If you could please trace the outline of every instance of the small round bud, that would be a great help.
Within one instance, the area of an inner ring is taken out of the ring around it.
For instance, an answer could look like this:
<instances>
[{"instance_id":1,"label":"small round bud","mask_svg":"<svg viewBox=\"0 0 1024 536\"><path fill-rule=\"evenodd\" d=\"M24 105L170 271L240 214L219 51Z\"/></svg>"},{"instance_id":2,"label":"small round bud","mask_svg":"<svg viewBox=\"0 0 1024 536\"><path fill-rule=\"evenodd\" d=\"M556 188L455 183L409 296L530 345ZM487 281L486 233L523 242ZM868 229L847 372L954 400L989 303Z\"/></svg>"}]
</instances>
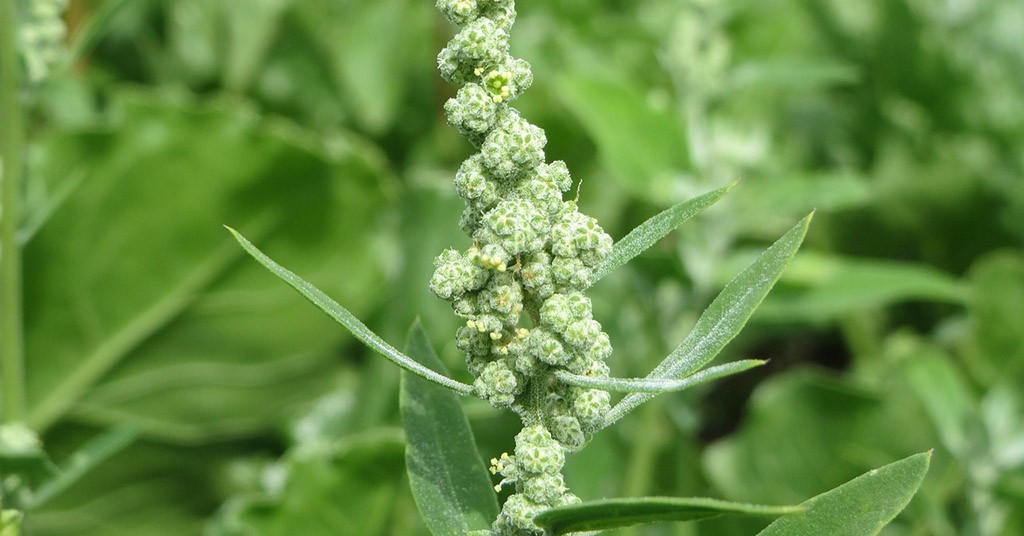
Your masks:
<instances>
[{"instance_id":1,"label":"small round bud","mask_svg":"<svg viewBox=\"0 0 1024 536\"><path fill-rule=\"evenodd\" d=\"M552 505L565 493L566 489L563 476L560 474L544 474L533 475L521 481L522 493L530 500L536 503L547 505Z\"/></svg>"},{"instance_id":2,"label":"small round bud","mask_svg":"<svg viewBox=\"0 0 1024 536\"><path fill-rule=\"evenodd\" d=\"M506 501L498 518L494 524L494 530L498 535L519 536L531 536L544 534L542 530L533 523L533 517L546 507L529 500L524 494L512 494Z\"/></svg>"},{"instance_id":3,"label":"small round bud","mask_svg":"<svg viewBox=\"0 0 1024 536\"><path fill-rule=\"evenodd\" d=\"M584 319L573 322L563 333L564 340L576 350L587 350L595 343L601 331L600 323L592 319Z\"/></svg>"},{"instance_id":4,"label":"small round bud","mask_svg":"<svg viewBox=\"0 0 1024 536\"><path fill-rule=\"evenodd\" d=\"M569 361L571 356L565 349L561 343L555 335L546 329L539 328L532 330L526 341L526 351L532 356L541 361L550 365L561 365Z\"/></svg>"},{"instance_id":5,"label":"small round bud","mask_svg":"<svg viewBox=\"0 0 1024 536\"><path fill-rule=\"evenodd\" d=\"M476 0L438 0L435 7L440 11L453 23L462 26L478 16Z\"/></svg>"},{"instance_id":6,"label":"small round bud","mask_svg":"<svg viewBox=\"0 0 1024 536\"><path fill-rule=\"evenodd\" d=\"M489 133L481 148L484 166L499 180L513 180L528 170L542 163L544 159L544 147L547 141L543 130L521 118L515 111L510 111L504 119L499 120L498 126Z\"/></svg>"},{"instance_id":7,"label":"small round bud","mask_svg":"<svg viewBox=\"0 0 1024 536\"><path fill-rule=\"evenodd\" d=\"M576 416L579 420L585 431L588 430L592 431L602 423L605 415L610 410L610 396L608 392L596 389L587 389L578 394L573 402L573 409Z\"/></svg>"},{"instance_id":8,"label":"small round bud","mask_svg":"<svg viewBox=\"0 0 1024 536\"><path fill-rule=\"evenodd\" d=\"M564 451L561 445L553 439L549 431L541 425L532 425L524 428L516 437L516 444L515 455L519 467L524 473L538 474L542 473L553 474L559 473L564 463Z\"/></svg>"},{"instance_id":9,"label":"small round bud","mask_svg":"<svg viewBox=\"0 0 1024 536\"><path fill-rule=\"evenodd\" d=\"M468 84L459 89L457 96L447 101L444 107L449 123L456 128L465 136L478 145L483 141L484 137L494 126L497 119L497 103L493 100L489 90L482 86L475 84Z\"/></svg>"}]
</instances>

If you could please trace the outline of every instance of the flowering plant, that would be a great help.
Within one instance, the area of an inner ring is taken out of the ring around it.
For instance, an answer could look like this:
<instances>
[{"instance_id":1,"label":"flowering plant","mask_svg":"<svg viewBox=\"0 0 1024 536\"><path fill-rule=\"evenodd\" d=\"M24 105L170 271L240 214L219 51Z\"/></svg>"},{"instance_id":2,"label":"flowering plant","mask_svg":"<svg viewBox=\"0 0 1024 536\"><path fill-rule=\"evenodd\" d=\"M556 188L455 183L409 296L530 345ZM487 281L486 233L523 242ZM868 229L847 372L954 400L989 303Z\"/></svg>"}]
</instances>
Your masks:
<instances>
[{"instance_id":1,"label":"flowering plant","mask_svg":"<svg viewBox=\"0 0 1024 536\"><path fill-rule=\"evenodd\" d=\"M335 301L267 257L234 230L242 247L365 343L410 373L403 381L403 416L406 422L410 481L425 522L435 535L461 534L522 536L600 530L653 521L696 519L724 514L783 516L763 534L796 534L789 527L799 526L815 535L815 523L841 522L878 529L899 512L919 484L929 461L925 453L903 460L798 506L761 506L706 499L649 498L584 502L569 491L561 471L567 455L585 447L590 437L657 394L679 390L759 366L764 361L746 360L705 368L742 327L776 281L802 241L812 216L805 218L732 280L702 315L691 334L645 378L613 378L607 361L613 349L584 291L730 191L731 185L664 210L615 243L595 219L580 212L577 200L563 200L573 183L564 161L546 162L544 130L528 122L510 105L533 83L530 64L510 54L509 33L517 16L513 0L438 0L437 8L461 29L437 57L442 78L461 87L444 107L449 122L480 151L463 162L454 179L457 192L467 203L459 224L473 241L467 250L447 249L437 257L429 288L466 321L455 336L474 381L471 385L449 378L416 324L405 353L393 348ZM434 389L429 382L515 412L523 422L513 452L491 457L490 473L502 477L494 488L515 487L500 511L455 395ZM848 519L828 509L846 500L868 504L872 516ZM612 406L612 392L628 393ZM871 491L881 481L886 493Z\"/></svg>"}]
</instances>

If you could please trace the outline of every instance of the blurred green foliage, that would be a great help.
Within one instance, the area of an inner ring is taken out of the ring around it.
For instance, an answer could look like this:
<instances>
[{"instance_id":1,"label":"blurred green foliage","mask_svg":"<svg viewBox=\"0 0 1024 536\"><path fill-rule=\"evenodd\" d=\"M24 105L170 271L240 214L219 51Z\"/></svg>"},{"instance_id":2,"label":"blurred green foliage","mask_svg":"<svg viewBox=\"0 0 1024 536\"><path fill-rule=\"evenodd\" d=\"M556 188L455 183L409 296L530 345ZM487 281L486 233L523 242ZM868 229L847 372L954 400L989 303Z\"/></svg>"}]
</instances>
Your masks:
<instances>
[{"instance_id":1,"label":"blurred green foliage","mask_svg":"<svg viewBox=\"0 0 1024 536\"><path fill-rule=\"evenodd\" d=\"M883 535L1014 535L1024 533L1024 46L1024 4L1016 0L720 0L521 0L513 48L534 65L535 85L518 103L525 116L548 131L548 157L565 160L580 184L580 201L616 238L666 206L740 178L744 181L721 204L593 288L595 315L612 337L614 375L642 376L681 340L705 305L749 257L814 207L819 211L807 243L740 339L727 348L723 360L755 356L773 361L755 373L682 395L667 395L601 434L566 466L568 484L581 498L698 495L771 504L798 503L875 467L934 447L932 466L922 490ZM453 375L466 378L452 339L457 318L426 290L433 257L445 247L466 247L451 177L471 148L442 120L441 105L454 91L435 74L434 57L452 30L425 0L77 0L67 12L77 63L31 91L29 172L24 191L25 296L30 420L57 464L107 427L129 425L143 437L23 519L30 535L428 534L409 496L398 423L398 370L363 348L243 254L221 224L237 227L277 259L337 298L395 344L418 315ZM510 449L513 420L477 401L465 407L485 459ZM625 535L754 534L767 520L725 519L613 532Z\"/></svg>"}]
</instances>

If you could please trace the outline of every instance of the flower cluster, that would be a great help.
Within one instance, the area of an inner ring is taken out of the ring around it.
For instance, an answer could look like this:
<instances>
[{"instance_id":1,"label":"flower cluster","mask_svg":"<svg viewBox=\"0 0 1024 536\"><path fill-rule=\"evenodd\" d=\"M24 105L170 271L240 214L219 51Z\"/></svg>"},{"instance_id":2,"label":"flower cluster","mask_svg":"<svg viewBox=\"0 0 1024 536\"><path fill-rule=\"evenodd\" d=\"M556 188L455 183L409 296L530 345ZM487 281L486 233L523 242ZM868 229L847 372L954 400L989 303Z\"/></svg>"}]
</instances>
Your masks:
<instances>
[{"instance_id":1,"label":"flower cluster","mask_svg":"<svg viewBox=\"0 0 1024 536\"><path fill-rule=\"evenodd\" d=\"M18 0L19 22L19 41L28 81L32 83L40 81L63 57L66 28L61 15L67 7L68 0Z\"/></svg>"},{"instance_id":2,"label":"flower cluster","mask_svg":"<svg viewBox=\"0 0 1024 536\"><path fill-rule=\"evenodd\" d=\"M480 151L462 164L455 177L456 190L467 204L459 225L474 241L468 251L446 250L437 258L430 288L436 295L451 302L456 313L467 321L457 334L457 347L465 354L477 394L497 406L513 409L529 425L516 437L516 455L494 460L493 472L504 475L503 483L515 483L517 493L508 499L494 528L497 535L539 534L531 515L540 509L578 500L567 492L560 473L565 451L581 449L609 408L609 395L605 391L575 387L559 381L553 373L559 370L595 377L608 377L605 361L611 353L609 338L592 315L591 302L582 292L591 285L595 272L611 251L612 241L593 218L580 213L575 202L562 200L573 182L563 161L545 162L545 131L522 118L510 104L533 83L529 63L511 56L508 38L516 14L513 0L437 0L438 9L461 29L437 57L443 78L462 87L444 106L449 122ZM529 328L520 324L524 311L532 318Z\"/></svg>"}]
</instances>

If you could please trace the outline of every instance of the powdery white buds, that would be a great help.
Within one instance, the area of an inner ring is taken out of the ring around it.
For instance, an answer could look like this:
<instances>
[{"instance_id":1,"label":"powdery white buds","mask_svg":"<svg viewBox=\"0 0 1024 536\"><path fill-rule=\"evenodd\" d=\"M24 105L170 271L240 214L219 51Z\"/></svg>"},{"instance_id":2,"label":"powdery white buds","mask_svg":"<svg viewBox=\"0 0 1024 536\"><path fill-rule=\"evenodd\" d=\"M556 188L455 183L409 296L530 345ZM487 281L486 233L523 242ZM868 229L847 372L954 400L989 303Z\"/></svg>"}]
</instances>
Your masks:
<instances>
[{"instance_id":1,"label":"powdery white buds","mask_svg":"<svg viewBox=\"0 0 1024 536\"><path fill-rule=\"evenodd\" d=\"M575 415L580 422L584 430L594 430L602 423L605 415L610 410L610 397L608 392L595 389L587 389L578 394L573 402L573 410Z\"/></svg>"},{"instance_id":2,"label":"powdery white buds","mask_svg":"<svg viewBox=\"0 0 1024 536\"><path fill-rule=\"evenodd\" d=\"M507 33L516 17L513 0L437 0L437 7L450 21L463 27L437 57L443 78L463 86L444 105L448 121L480 151L463 162L455 176L455 187L467 206L458 223L474 242L463 254L451 249L439 255L429 287L436 295L451 302L455 312L467 320L456 334L456 346L465 354L468 371L475 376L474 392L494 405L513 409L529 424L516 437L515 455L492 459L491 472L504 476L495 489L514 483L517 492L509 497L493 527L492 535L539 536L543 533L531 520L540 509L580 501L567 491L561 473L566 451L579 450L598 427L609 406L608 392L563 384L553 372L560 369L592 377L608 377L609 337L592 317L591 301L581 292L592 284L594 273L611 251L612 241L594 219L579 212L576 203L561 199L574 183L564 162L545 163L545 131L525 120L509 104L531 86L534 77L527 62L511 56ZM519 325L524 311L534 321L530 330Z\"/></svg>"},{"instance_id":3,"label":"powdery white buds","mask_svg":"<svg viewBox=\"0 0 1024 536\"><path fill-rule=\"evenodd\" d=\"M481 288L486 283L489 273L472 263L466 256L455 250L450 249L445 251L435 259L436 270L430 282L430 290L443 299L451 299L459 297L468 292Z\"/></svg>"},{"instance_id":4,"label":"powdery white buds","mask_svg":"<svg viewBox=\"0 0 1024 536\"><path fill-rule=\"evenodd\" d=\"M562 446L554 440L547 429L539 425L532 425L524 428L516 437L515 457L519 468L524 474L558 474L564 464L564 451Z\"/></svg>"},{"instance_id":5,"label":"powdery white buds","mask_svg":"<svg viewBox=\"0 0 1024 536\"><path fill-rule=\"evenodd\" d=\"M488 172L500 180L513 180L519 178L525 173L543 163L545 155L543 150L547 141L546 136L543 130L521 118L515 110L509 110L507 117L499 121L499 125L489 133L481 147L484 165Z\"/></svg>"},{"instance_id":6,"label":"powdery white buds","mask_svg":"<svg viewBox=\"0 0 1024 536\"><path fill-rule=\"evenodd\" d=\"M504 358L488 363L474 383L477 394L499 407L510 407L514 401L514 395L519 393L522 387L515 374Z\"/></svg>"}]
</instances>

